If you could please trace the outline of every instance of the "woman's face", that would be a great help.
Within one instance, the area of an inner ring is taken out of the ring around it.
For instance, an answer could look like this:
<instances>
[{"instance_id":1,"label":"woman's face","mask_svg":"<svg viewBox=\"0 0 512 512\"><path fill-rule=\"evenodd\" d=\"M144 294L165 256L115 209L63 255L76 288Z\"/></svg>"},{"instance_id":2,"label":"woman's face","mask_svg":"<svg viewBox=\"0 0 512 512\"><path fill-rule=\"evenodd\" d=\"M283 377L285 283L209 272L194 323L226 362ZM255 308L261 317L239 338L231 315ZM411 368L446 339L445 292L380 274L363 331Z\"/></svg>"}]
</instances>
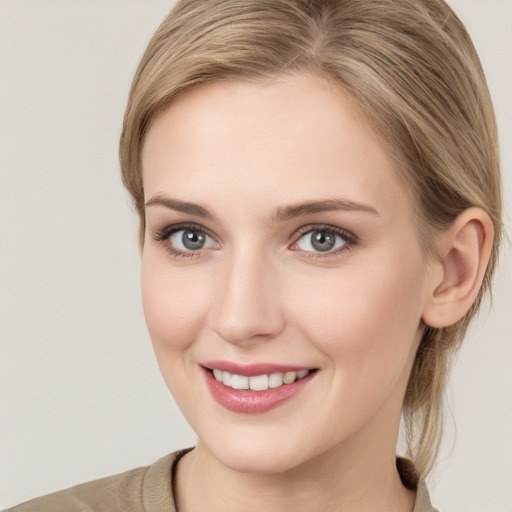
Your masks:
<instances>
[{"instance_id":1,"label":"woman's face","mask_svg":"<svg viewBox=\"0 0 512 512\"><path fill-rule=\"evenodd\" d=\"M169 387L204 448L226 466L243 471L280 472L328 453L359 453L387 447L394 453L401 406L412 362L421 334L421 318L428 294L428 267L418 239L412 200L384 146L342 91L314 76L294 75L259 84L236 82L207 84L181 96L151 125L145 144L143 160L147 226L142 258L142 290L145 315L160 368Z\"/></svg>"}]
</instances>

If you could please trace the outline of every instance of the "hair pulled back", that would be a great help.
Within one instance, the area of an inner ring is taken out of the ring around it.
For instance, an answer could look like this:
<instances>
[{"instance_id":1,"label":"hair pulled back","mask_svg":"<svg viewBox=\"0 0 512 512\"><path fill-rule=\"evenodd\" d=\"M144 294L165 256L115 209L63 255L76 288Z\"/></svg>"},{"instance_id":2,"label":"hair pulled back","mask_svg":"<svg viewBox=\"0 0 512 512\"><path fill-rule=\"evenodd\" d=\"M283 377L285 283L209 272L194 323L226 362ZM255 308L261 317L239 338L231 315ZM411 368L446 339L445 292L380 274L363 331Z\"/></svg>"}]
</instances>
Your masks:
<instances>
[{"instance_id":1,"label":"hair pulled back","mask_svg":"<svg viewBox=\"0 0 512 512\"><path fill-rule=\"evenodd\" d=\"M403 412L409 454L419 475L424 476L430 471L439 448L443 422L443 397L452 358L491 283L497 259L501 228L501 205L498 142L493 107L478 56L463 24L443 0L181 0L162 23L149 43L133 80L125 115L120 145L120 154L123 182L131 195L140 218L140 242L144 243L144 188L141 165L141 157L145 136L152 122L177 95L207 82L234 79L256 81L266 80L285 73L313 73L337 84L350 95L395 157L402 176L416 197L419 232L425 250L429 252L431 235L448 228L462 211L473 206L482 207L493 220L495 232L494 248L479 296L467 315L454 325L439 330L426 326L415 360L404 399Z\"/></svg>"}]
</instances>

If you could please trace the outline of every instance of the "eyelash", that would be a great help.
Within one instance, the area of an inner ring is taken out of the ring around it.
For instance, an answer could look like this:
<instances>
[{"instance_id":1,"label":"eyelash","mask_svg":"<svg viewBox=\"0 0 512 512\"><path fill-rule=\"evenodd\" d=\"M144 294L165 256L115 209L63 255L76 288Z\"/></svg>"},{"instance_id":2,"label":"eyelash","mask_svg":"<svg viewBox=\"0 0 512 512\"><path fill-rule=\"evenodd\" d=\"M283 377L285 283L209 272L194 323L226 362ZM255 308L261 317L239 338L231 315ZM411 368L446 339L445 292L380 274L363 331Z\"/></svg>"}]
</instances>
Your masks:
<instances>
[{"instance_id":1,"label":"eyelash","mask_svg":"<svg viewBox=\"0 0 512 512\"><path fill-rule=\"evenodd\" d=\"M193 224L176 224L174 225L170 225L156 232L152 238L157 242L163 244L168 252L172 255L176 257L196 258L201 256L201 250L193 251L183 251L170 244L169 240L172 235L182 230L187 230L193 232L206 234L209 238L216 240L209 231L199 225Z\"/></svg>"},{"instance_id":2,"label":"eyelash","mask_svg":"<svg viewBox=\"0 0 512 512\"><path fill-rule=\"evenodd\" d=\"M336 256L343 252L351 250L358 242L358 238L352 233L344 229L325 224L311 224L300 228L296 231L298 236L294 236L294 242L292 243L292 247L297 244L304 235L317 231L322 232L331 233L339 237L343 240L344 244L337 249L331 251L321 252L303 251L305 256L309 258L326 258ZM301 250L299 249L291 249L294 250Z\"/></svg>"},{"instance_id":3,"label":"eyelash","mask_svg":"<svg viewBox=\"0 0 512 512\"><path fill-rule=\"evenodd\" d=\"M294 240L290 247L295 246L304 235L317 231L323 231L327 233L331 233L339 237L343 240L344 244L336 250L323 252L303 251L304 255L309 258L323 258L332 257L349 250L358 243L358 238L352 233L346 230L331 225L323 224L311 224L299 228L293 238ZM180 224L170 225L158 231L153 235L153 239L158 243L163 244L168 252L172 255L176 257L196 258L201 256L202 250L200 249L196 251L192 250L187 251L183 251L170 244L169 240L171 236L177 232L184 230L199 233L204 233L213 240L215 240L214 236L202 226L195 224L186 224ZM301 249L292 249L290 250L299 251Z\"/></svg>"}]
</instances>

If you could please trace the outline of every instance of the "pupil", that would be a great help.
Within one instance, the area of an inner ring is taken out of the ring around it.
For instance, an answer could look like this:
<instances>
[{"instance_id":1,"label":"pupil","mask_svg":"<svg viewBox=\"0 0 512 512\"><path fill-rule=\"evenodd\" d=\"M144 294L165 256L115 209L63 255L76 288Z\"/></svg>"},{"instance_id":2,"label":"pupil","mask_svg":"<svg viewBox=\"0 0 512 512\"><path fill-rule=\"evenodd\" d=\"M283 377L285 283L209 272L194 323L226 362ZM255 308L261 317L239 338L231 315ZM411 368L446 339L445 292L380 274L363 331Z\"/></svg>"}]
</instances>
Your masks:
<instances>
[{"instance_id":1,"label":"pupil","mask_svg":"<svg viewBox=\"0 0 512 512\"><path fill-rule=\"evenodd\" d=\"M185 230L183 234L182 239L183 244L187 249L194 250L201 249L205 242L205 235L198 232L190 231Z\"/></svg>"},{"instance_id":2,"label":"pupil","mask_svg":"<svg viewBox=\"0 0 512 512\"><path fill-rule=\"evenodd\" d=\"M311 236L311 242L313 247L317 250L323 252L327 251L333 248L335 244L335 236L331 233L324 231L314 231Z\"/></svg>"}]
</instances>

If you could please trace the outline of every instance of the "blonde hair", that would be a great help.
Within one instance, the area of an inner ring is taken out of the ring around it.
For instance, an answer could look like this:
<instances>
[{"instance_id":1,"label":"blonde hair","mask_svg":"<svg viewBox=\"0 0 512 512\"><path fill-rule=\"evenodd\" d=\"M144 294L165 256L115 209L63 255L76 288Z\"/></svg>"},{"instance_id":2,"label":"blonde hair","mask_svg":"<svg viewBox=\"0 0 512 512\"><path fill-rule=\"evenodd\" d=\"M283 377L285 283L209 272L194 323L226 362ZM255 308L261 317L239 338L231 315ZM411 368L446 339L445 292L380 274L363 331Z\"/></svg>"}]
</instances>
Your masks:
<instances>
[{"instance_id":1,"label":"blonde hair","mask_svg":"<svg viewBox=\"0 0 512 512\"><path fill-rule=\"evenodd\" d=\"M440 329L426 327L412 370L403 405L408 451L420 476L425 476L431 469L439 448L443 424L443 395L453 355L459 347L468 326L490 286L497 259L501 228L501 201L497 134L492 104L481 65L468 33L459 19L442 0L181 0L174 8L151 39L133 80L125 115L120 145L120 154L123 182L133 198L140 220L140 241L144 236L144 194L141 160L144 139L153 119L179 94L201 84L222 80L263 80L284 73L299 72L314 73L338 84L351 96L394 154L403 177L416 196L421 239L428 252L430 235L450 226L461 212L471 206L482 207L493 220L495 232L494 247L479 296L467 315L455 325Z\"/></svg>"}]
</instances>

